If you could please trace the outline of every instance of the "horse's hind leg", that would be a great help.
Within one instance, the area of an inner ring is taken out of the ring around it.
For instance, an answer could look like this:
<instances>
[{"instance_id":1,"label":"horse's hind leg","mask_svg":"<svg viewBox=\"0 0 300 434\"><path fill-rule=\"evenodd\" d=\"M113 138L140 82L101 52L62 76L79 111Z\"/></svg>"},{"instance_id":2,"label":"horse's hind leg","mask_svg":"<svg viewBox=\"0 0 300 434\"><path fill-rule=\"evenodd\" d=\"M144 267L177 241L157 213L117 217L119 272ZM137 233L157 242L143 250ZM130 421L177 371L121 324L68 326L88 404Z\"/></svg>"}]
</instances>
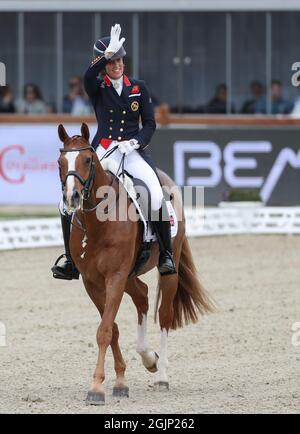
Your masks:
<instances>
[{"instance_id":1,"label":"horse's hind leg","mask_svg":"<svg viewBox=\"0 0 300 434\"><path fill-rule=\"evenodd\" d=\"M173 302L178 288L178 274L173 275L161 276L160 275L158 284L161 292L161 301L159 309L159 320L161 332L160 337L159 358L157 364L157 371L154 383L156 389L163 391L169 389L169 385L167 372L168 364L168 333L172 326L174 314ZM174 260L177 270L179 269L179 265L181 250L181 239L179 240L175 240L173 248L174 254Z\"/></svg>"},{"instance_id":2,"label":"horse's hind leg","mask_svg":"<svg viewBox=\"0 0 300 434\"><path fill-rule=\"evenodd\" d=\"M140 278L134 277L136 278L129 279L125 290L131 297L136 307L138 316L137 337L137 345L136 349L142 358L142 362L148 371L153 372L157 372L157 363L158 357L156 353L152 351L150 351L147 339L147 315L149 306L148 301L148 288L146 284L139 279Z\"/></svg>"},{"instance_id":3,"label":"horse's hind leg","mask_svg":"<svg viewBox=\"0 0 300 434\"><path fill-rule=\"evenodd\" d=\"M178 286L178 279L177 275L171 275L169 276L160 276L159 283L161 290L162 297L159 312L160 335L159 358L157 364L157 371L155 378L154 385L157 390L168 390L169 387L167 371L168 365L168 354L167 350L168 338L168 334L172 324L173 318L173 302Z\"/></svg>"}]
</instances>

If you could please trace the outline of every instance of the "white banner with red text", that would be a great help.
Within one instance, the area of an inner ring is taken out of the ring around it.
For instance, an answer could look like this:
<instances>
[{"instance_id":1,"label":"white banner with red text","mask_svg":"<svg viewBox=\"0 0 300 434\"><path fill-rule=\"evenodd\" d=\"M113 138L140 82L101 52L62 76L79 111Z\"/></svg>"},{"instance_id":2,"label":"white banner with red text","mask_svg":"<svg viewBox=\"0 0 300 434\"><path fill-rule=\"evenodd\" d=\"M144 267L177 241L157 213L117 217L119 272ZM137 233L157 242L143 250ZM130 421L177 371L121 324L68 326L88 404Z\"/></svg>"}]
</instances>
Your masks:
<instances>
[{"instance_id":1,"label":"white banner with red text","mask_svg":"<svg viewBox=\"0 0 300 434\"><path fill-rule=\"evenodd\" d=\"M62 145L58 137L57 130L57 126L53 124L0 124L0 204L55 204L59 202L61 194L61 187L59 178L57 160L59 156L59 149ZM80 126L77 124L69 124L65 126L69 135L80 134ZM91 129L91 138L96 129L94 125Z\"/></svg>"}]
</instances>

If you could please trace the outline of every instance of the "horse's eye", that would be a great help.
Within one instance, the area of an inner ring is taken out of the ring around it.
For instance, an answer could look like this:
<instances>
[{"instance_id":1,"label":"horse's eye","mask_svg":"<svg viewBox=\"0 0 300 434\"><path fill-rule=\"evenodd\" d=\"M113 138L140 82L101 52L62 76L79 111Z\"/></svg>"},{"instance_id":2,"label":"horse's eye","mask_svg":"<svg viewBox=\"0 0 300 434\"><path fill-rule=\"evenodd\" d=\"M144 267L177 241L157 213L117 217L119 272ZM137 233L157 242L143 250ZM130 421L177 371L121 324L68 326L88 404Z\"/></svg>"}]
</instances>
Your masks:
<instances>
[{"instance_id":1,"label":"horse's eye","mask_svg":"<svg viewBox=\"0 0 300 434\"><path fill-rule=\"evenodd\" d=\"M91 157L87 157L86 160L86 164L90 164L91 162Z\"/></svg>"}]
</instances>

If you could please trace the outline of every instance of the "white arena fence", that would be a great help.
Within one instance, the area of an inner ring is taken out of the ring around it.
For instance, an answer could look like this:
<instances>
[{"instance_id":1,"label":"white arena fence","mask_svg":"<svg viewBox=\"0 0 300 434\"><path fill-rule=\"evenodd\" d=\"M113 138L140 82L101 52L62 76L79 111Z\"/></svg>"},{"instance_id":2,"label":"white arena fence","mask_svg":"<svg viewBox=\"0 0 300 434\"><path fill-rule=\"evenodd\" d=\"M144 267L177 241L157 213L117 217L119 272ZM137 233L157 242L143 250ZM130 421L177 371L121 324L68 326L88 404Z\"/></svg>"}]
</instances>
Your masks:
<instances>
[{"instance_id":1,"label":"white arena fence","mask_svg":"<svg viewBox=\"0 0 300 434\"><path fill-rule=\"evenodd\" d=\"M259 207L243 208L238 207L234 208L207 208L201 213L192 209L186 209L185 211L187 226L187 232L188 236L212 236L223 235L246 234L300 234L300 207Z\"/></svg>"},{"instance_id":2,"label":"white arena fence","mask_svg":"<svg viewBox=\"0 0 300 434\"><path fill-rule=\"evenodd\" d=\"M187 235L191 237L206 236L233 235L236 234L300 234L300 207L262 207L246 208L239 207L229 208L218 207L214 208L206 208L202 212L196 209L190 208L185 208ZM0 222L0 250L5 250L42 247L59 246L63 244L61 229L60 218L40 218L38 219L28 219L4 221Z\"/></svg>"}]
</instances>

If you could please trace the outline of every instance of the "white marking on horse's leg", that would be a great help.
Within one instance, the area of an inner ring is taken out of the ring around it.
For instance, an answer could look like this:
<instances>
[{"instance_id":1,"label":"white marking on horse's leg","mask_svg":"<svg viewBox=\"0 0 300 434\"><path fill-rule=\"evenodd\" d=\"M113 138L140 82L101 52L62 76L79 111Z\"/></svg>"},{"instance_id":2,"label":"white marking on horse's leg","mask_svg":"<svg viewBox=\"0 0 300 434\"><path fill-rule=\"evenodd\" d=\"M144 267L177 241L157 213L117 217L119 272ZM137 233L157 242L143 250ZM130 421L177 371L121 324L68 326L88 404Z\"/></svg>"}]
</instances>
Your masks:
<instances>
[{"instance_id":1,"label":"white marking on horse's leg","mask_svg":"<svg viewBox=\"0 0 300 434\"><path fill-rule=\"evenodd\" d=\"M156 357L154 352L153 351L149 351L149 348L147 338L147 316L146 314L142 314L142 324L138 324L137 329L137 345L136 350L140 355L142 359L143 364L146 368L150 368L154 365L156 361Z\"/></svg>"},{"instance_id":2,"label":"white marking on horse's leg","mask_svg":"<svg viewBox=\"0 0 300 434\"><path fill-rule=\"evenodd\" d=\"M155 377L155 382L168 382L167 370L168 364L167 349L168 333L166 329L161 329L160 345L159 358L157 362L157 366L158 370Z\"/></svg>"},{"instance_id":3,"label":"white marking on horse's leg","mask_svg":"<svg viewBox=\"0 0 300 434\"><path fill-rule=\"evenodd\" d=\"M73 151L75 152L70 152L66 153L66 158L68 162L68 172L71 171L75 171L75 165L76 159L79 153L79 151ZM75 185L75 181L74 176L71 176L67 178L66 198L69 204L73 193Z\"/></svg>"}]
</instances>

